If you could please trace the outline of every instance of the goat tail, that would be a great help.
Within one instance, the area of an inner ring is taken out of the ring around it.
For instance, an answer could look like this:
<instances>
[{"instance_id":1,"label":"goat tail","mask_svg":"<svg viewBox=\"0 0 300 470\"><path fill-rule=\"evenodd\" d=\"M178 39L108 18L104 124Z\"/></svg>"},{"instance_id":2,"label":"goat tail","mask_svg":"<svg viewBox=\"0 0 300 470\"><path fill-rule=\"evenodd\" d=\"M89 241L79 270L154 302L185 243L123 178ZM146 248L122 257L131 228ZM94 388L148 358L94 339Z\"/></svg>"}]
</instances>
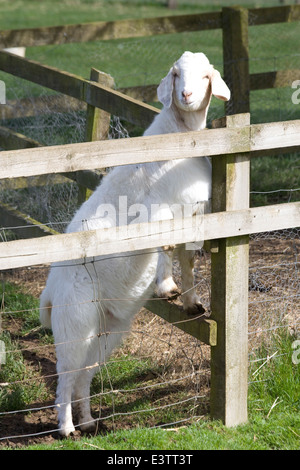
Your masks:
<instances>
[{"instance_id":1,"label":"goat tail","mask_svg":"<svg viewBox=\"0 0 300 470\"><path fill-rule=\"evenodd\" d=\"M39 309L40 317L40 322L44 328L52 329L51 328L51 316L52 304L48 296L47 289L44 289L44 290L41 295L40 300L40 311Z\"/></svg>"}]
</instances>

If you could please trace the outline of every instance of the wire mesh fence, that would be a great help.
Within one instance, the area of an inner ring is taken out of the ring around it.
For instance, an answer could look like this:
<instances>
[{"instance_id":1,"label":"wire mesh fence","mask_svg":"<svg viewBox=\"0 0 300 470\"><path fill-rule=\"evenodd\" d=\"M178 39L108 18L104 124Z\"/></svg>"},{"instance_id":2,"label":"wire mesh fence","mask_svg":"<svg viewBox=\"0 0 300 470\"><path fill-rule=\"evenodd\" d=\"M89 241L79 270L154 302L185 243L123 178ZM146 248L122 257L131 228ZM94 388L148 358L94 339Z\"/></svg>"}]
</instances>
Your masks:
<instances>
[{"instance_id":1,"label":"wire mesh fence","mask_svg":"<svg viewBox=\"0 0 300 470\"><path fill-rule=\"evenodd\" d=\"M121 347L108 363L94 365L98 370L91 391L92 411L99 424L109 429L130 428L142 425L150 427L178 426L201 419L209 410L210 348L144 309L136 318ZM37 301L46 279L48 267L34 267L2 273L2 291L1 318L3 332L1 341L5 342L5 362L1 369L0 415L1 425L0 439L2 443L35 440L51 435L57 428L54 398L57 375L55 367L55 347L51 336L38 326ZM281 329L286 329L295 335L299 335L300 308L299 263L299 228L274 233L270 232L252 236L250 243L249 299L249 364L257 364L256 370L275 354L270 338ZM78 54L85 59L81 65L82 75L88 78L91 65L113 76L117 88L157 84L184 50L204 51L217 69L222 73L222 35L220 29L202 32L136 39L110 41L77 45L49 46L31 49L26 53L34 59L72 72L73 60ZM42 146L78 142L85 140L85 106L43 88L1 73L0 78L6 82L8 104L2 124L35 140ZM0 182L0 199L59 232L63 232L78 206L78 185L68 180L59 183L50 175L45 183L37 185L34 178L28 180L25 188L8 189L4 182ZM250 72L255 73L284 69L299 69L299 54L294 52L294 45L299 34L298 23L250 27ZM253 205L261 203L282 202L299 199L299 154L273 160L264 166L265 157L253 162L251 201ZM300 117L300 108L292 100L293 89L287 87L250 92L252 123L296 119ZM208 312L210 311L210 254L204 252L198 255L195 266L195 285ZM123 122L117 117L112 117L109 138L122 138L137 135L140 131ZM209 121L224 114L223 106L213 99L209 114ZM9 226L0 230L0 241L10 240L15 235ZM180 267L174 263L174 275L180 287ZM11 361L14 365L14 378L5 375ZM266 345L267 356L260 357L258 351L262 344ZM266 174L270 175L271 186L266 188ZM14 117L8 113L10 105L14 110ZM24 292L31 295L30 300L25 299ZM286 172L285 184L284 188L281 181ZM249 381L260 378L255 374ZM281 48L277 47L279 37Z\"/></svg>"},{"instance_id":2,"label":"wire mesh fence","mask_svg":"<svg viewBox=\"0 0 300 470\"><path fill-rule=\"evenodd\" d=\"M150 428L180 426L203 419L207 415L209 408L210 378L210 348L172 325L143 309L136 317L121 346L108 362L91 364L98 371L94 379L91 390L92 412L102 430L128 429L143 425ZM46 437L54 439L57 428L54 402L55 388L58 377L55 366L55 347L51 335L40 327L38 321L37 298L43 288L48 271L48 267L37 266L2 273L2 305L1 318L4 332L1 337L6 346L6 360L1 372L1 439L2 443L34 442ZM249 366L254 372L270 360L275 360L276 354L272 337L285 329L295 336L299 335L300 309L299 268L299 229L254 235L250 242L249 300ZM210 253L198 254L195 265L195 286L208 312L210 311ZM173 270L174 276L180 287L180 268L176 261ZM5 374L10 367L13 362L13 379ZM258 373L249 376L249 383L260 378ZM30 296L26 301L19 298L23 292ZM261 345L264 345L265 355L261 355ZM87 340L79 337L78 342Z\"/></svg>"},{"instance_id":3,"label":"wire mesh fence","mask_svg":"<svg viewBox=\"0 0 300 470\"><path fill-rule=\"evenodd\" d=\"M184 334L179 332L175 326L170 325L146 311L142 311L135 320L129 336L125 340L121 349L117 351L108 363L92 364L98 371L91 390L92 400L92 408L100 423L105 423L108 430L135 427L140 423L147 423L148 427L165 426L183 421L197 419L207 411L209 365L207 353L199 342L189 337L188 343ZM22 354L25 358L28 369L35 368L38 363L38 371L32 371L12 382L2 383L2 406L6 411L1 412L3 439L9 435L20 435L20 411L15 414L8 411L15 411L18 400L18 393L21 389L24 395L39 388L40 400L34 400L39 403L31 407L26 434L33 434L35 416L41 417L42 412L51 421L46 424L47 433L57 428L53 402L54 385L56 378L54 344L43 344L43 336L35 328L31 328L20 345ZM36 295L43 283L41 279L46 274L42 268L36 268L34 273L22 270L17 273L11 273L11 280L29 288ZM32 317L36 312L29 311L13 312L5 309L2 318L5 329L9 327L9 323L21 314ZM10 360L15 361L20 354L7 340L7 355L6 368ZM5 291L3 297L5 305L9 304L9 294ZM46 406L42 400L45 395L45 383L47 390ZM48 406L49 396L52 397L52 404ZM103 334L111 335L116 334L112 331ZM28 414L25 410L23 415L25 420ZM79 338L78 343L87 339ZM44 387L39 384L42 380ZM39 428L44 428L42 423Z\"/></svg>"}]
</instances>

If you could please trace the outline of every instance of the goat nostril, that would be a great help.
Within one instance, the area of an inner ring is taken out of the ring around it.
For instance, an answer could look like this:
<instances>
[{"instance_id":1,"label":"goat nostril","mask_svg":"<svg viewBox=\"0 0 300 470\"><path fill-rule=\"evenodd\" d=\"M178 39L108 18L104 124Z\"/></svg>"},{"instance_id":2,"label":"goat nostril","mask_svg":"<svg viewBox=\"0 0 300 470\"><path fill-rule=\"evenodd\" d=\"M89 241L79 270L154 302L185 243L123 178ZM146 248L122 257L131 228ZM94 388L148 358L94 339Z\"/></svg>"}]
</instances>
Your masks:
<instances>
[{"instance_id":1,"label":"goat nostril","mask_svg":"<svg viewBox=\"0 0 300 470\"><path fill-rule=\"evenodd\" d=\"M192 92L188 91L182 91L182 96L186 99L192 95Z\"/></svg>"}]
</instances>

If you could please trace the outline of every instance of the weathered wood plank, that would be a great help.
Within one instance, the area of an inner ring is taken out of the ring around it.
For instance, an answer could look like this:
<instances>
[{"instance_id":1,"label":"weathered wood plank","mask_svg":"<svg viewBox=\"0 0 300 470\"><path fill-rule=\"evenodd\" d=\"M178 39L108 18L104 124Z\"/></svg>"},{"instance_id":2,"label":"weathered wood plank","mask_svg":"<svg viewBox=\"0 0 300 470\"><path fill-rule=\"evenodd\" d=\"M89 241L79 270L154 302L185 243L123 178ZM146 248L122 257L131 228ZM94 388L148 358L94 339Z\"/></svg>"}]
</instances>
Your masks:
<instances>
[{"instance_id":1,"label":"weathered wood plank","mask_svg":"<svg viewBox=\"0 0 300 470\"><path fill-rule=\"evenodd\" d=\"M269 123L262 125L255 125L251 126L251 151L256 152L273 149L287 148L299 145L300 120Z\"/></svg>"},{"instance_id":2,"label":"weathered wood plank","mask_svg":"<svg viewBox=\"0 0 300 470\"><path fill-rule=\"evenodd\" d=\"M42 175L40 176L34 176L30 178L30 182L29 183L28 178L24 177L8 179L0 180L0 187L1 191L12 190L17 190L32 187L39 187L49 185L49 180L48 175ZM77 182L76 173L70 173L65 176L59 174L51 176L51 185L58 185L67 183L71 182L68 180L71 179ZM95 185L89 189L95 189ZM99 182L94 184L99 185Z\"/></svg>"},{"instance_id":3,"label":"weathered wood plank","mask_svg":"<svg viewBox=\"0 0 300 470\"><path fill-rule=\"evenodd\" d=\"M218 239L218 249L213 250L211 254L211 318L217 322L218 327L216 347L211 348L211 416L215 419L221 419L226 426L235 426L247 422L248 346L248 280L249 236L240 234L237 229L236 236ZM212 211L231 211L249 208L250 160L249 155L225 155L218 159L213 158L212 175ZM228 127L250 125L250 114L242 114L237 116L228 116L225 123Z\"/></svg>"},{"instance_id":4,"label":"weathered wood plank","mask_svg":"<svg viewBox=\"0 0 300 470\"><path fill-rule=\"evenodd\" d=\"M67 95L85 102L90 105L100 108L112 114L116 115L142 127L147 127L159 111L157 108L141 102L108 87L85 79L76 75L62 71L53 67L43 65L35 61L20 57L0 50L0 70L30 81Z\"/></svg>"},{"instance_id":5,"label":"weathered wood plank","mask_svg":"<svg viewBox=\"0 0 300 470\"><path fill-rule=\"evenodd\" d=\"M0 218L1 222L0 231L3 227L5 230L10 229L18 236L21 238L32 238L58 234L59 233L45 225L40 223L31 217L14 208L9 205L0 202Z\"/></svg>"},{"instance_id":6,"label":"weathered wood plank","mask_svg":"<svg viewBox=\"0 0 300 470\"><path fill-rule=\"evenodd\" d=\"M7 100L6 105L4 106L0 106L0 119L4 120L42 115L53 113L68 113L82 110L85 111L87 107L87 104L69 96L61 94L50 94L39 97L24 98L17 100ZM118 91L137 100L145 102L153 102L158 101L157 96L157 90L158 84L149 85L123 88L118 89Z\"/></svg>"},{"instance_id":7,"label":"weathered wood plank","mask_svg":"<svg viewBox=\"0 0 300 470\"><path fill-rule=\"evenodd\" d=\"M249 78L249 55L248 32L248 10L240 7L222 8L223 53L224 73L224 79L231 91L231 99L225 103L226 114L248 113L250 109Z\"/></svg>"},{"instance_id":8,"label":"weathered wood plank","mask_svg":"<svg viewBox=\"0 0 300 470\"><path fill-rule=\"evenodd\" d=\"M68 97L65 95L50 95L48 96L27 98L18 100L11 100L7 101L6 105L0 107L0 119L9 119L21 117L35 116L55 112L70 112L86 109L86 103L78 101L76 98ZM282 70L262 73L250 74L250 91L273 88L286 87L290 87L294 80L300 79L300 69L292 69L290 70ZM157 102L157 90L158 84L151 85L121 88L118 91L137 100L145 102Z\"/></svg>"},{"instance_id":9,"label":"weathered wood plank","mask_svg":"<svg viewBox=\"0 0 300 470\"><path fill-rule=\"evenodd\" d=\"M94 171L85 170L81 171L64 173L64 175L57 175L51 179L51 184L59 184L68 182L68 178L80 184L91 190L95 189L101 181L104 171L100 173ZM17 133L6 127L0 127L0 147L4 148L8 150L41 147L40 143L19 133ZM25 188L29 186L27 178L23 177L18 178L12 178L1 180L1 190L14 189L18 189ZM47 175L31 176L30 186L42 186L48 184Z\"/></svg>"},{"instance_id":10,"label":"weathered wood plank","mask_svg":"<svg viewBox=\"0 0 300 470\"><path fill-rule=\"evenodd\" d=\"M40 174L74 172L80 170L90 170L127 164L144 163L154 161L164 161L174 159L221 155L227 153L238 153L249 152L251 156L268 154L279 149L281 153L289 152L300 147L300 120L247 126L243 128L221 129L213 129L193 132L122 139L122 146L119 140L83 143L10 151L3 151L0 156L1 166L0 179L24 176L32 176Z\"/></svg>"},{"instance_id":11,"label":"weathered wood plank","mask_svg":"<svg viewBox=\"0 0 300 470\"><path fill-rule=\"evenodd\" d=\"M86 120L86 142L104 140L108 138L110 123L110 119L111 115L99 108L97 108L91 105L87 105ZM93 68L92 67L90 75L90 80L114 89L114 81L111 76ZM80 176L80 172L77 172L78 177L77 181L79 186L78 199L78 205L80 205L87 199L90 182L88 180L88 185L79 183ZM81 177L81 181L88 174L84 173ZM95 181L95 177L93 177L91 181Z\"/></svg>"},{"instance_id":12,"label":"weathered wood plank","mask_svg":"<svg viewBox=\"0 0 300 470\"><path fill-rule=\"evenodd\" d=\"M47 239L21 240L0 243L0 269L4 269L41 264L101 255L110 255L116 253L132 252L138 250L155 248L167 243L183 243L194 242L199 239L199 218L188 218L181 229L172 221L153 222L146 224L133 224L128 226L116 227L91 231L56 235ZM259 207L242 210L208 214L203 215L203 239L207 240L231 237L268 231L297 227L300 222L300 202Z\"/></svg>"},{"instance_id":13,"label":"weathered wood plank","mask_svg":"<svg viewBox=\"0 0 300 470\"><path fill-rule=\"evenodd\" d=\"M221 238L258 233L268 231L281 230L290 227L298 227L300 223L300 202L266 206L254 208L235 211L228 211L222 215L222 213L217 214L207 214L204 216L203 229L204 236L206 240Z\"/></svg>"},{"instance_id":14,"label":"weathered wood plank","mask_svg":"<svg viewBox=\"0 0 300 470\"><path fill-rule=\"evenodd\" d=\"M55 44L61 44L92 41L131 38L178 33L188 31L196 31L220 28L221 24L220 16L220 12L193 14L194 15L184 15L149 18L130 19L104 22L98 22L64 25L48 27L7 30L2 30L0 34L0 49L15 46L35 46Z\"/></svg>"},{"instance_id":15,"label":"weathered wood plank","mask_svg":"<svg viewBox=\"0 0 300 470\"><path fill-rule=\"evenodd\" d=\"M154 18L123 20L104 22L97 22L54 26L38 28L32 28L8 30L2 30L0 34L0 49L10 47L50 45L101 40L122 39L167 34L215 29L221 28L221 11L207 13L202 13L194 15L178 15ZM284 22L300 21L300 10L299 5L290 5L288 6L261 8L253 8L249 9L249 25L257 25Z\"/></svg>"},{"instance_id":16,"label":"weathered wood plank","mask_svg":"<svg viewBox=\"0 0 300 470\"><path fill-rule=\"evenodd\" d=\"M3 120L20 118L43 115L53 113L62 113L75 112L81 110L86 110L87 105L86 104L66 95L54 94L28 98L24 98L16 100L7 100L6 105L4 106L0 106L0 118Z\"/></svg>"},{"instance_id":17,"label":"weathered wood plank","mask_svg":"<svg viewBox=\"0 0 300 470\"><path fill-rule=\"evenodd\" d=\"M300 69L292 69L288 70L281 70L269 72L257 73L249 75L250 83L250 91L273 88L291 87L292 82L300 78ZM149 85L133 87L123 88L119 89L119 91L141 101L149 102L153 102L157 101L157 83L152 85Z\"/></svg>"},{"instance_id":18,"label":"weathered wood plank","mask_svg":"<svg viewBox=\"0 0 300 470\"><path fill-rule=\"evenodd\" d=\"M271 24L275 23L290 22L300 21L300 5L288 5L286 6L271 7L259 8L253 8L249 9L249 24L253 26L256 25Z\"/></svg>"},{"instance_id":19,"label":"weathered wood plank","mask_svg":"<svg viewBox=\"0 0 300 470\"><path fill-rule=\"evenodd\" d=\"M155 298L156 299L150 300L146 303L145 308L156 314L168 322L210 346L215 346L217 339L217 323L210 319L205 318L203 315L194 317L185 313L183 309L177 305L169 301Z\"/></svg>"},{"instance_id":20,"label":"weathered wood plank","mask_svg":"<svg viewBox=\"0 0 300 470\"><path fill-rule=\"evenodd\" d=\"M282 70L270 72L260 73L250 75L250 90L254 91L259 90L273 88L287 87L291 87L293 81L300 79L300 69L295 69L291 70Z\"/></svg>"},{"instance_id":21,"label":"weathered wood plank","mask_svg":"<svg viewBox=\"0 0 300 470\"><path fill-rule=\"evenodd\" d=\"M111 115L105 111L92 105L87 105L86 130L86 141L106 140L108 136L110 124L110 119ZM109 87L109 88L114 89L115 85L113 77L98 70L92 67L90 76L90 80Z\"/></svg>"},{"instance_id":22,"label":"weathered wood plank","mask_svg":"<svg viewBox=\"0 0 300 470\"><path fill-rule=\"evenodd\" d=\"M7 101L5 106L0 106L0 118L2 120L28 117L48 114L53 113L65 113L74 112L87 109L87 104L69 96L61 94L50 94L39 97L24 98L17 100L7 100ZM137 100L145 102L153 102L158 101L157 96L157 84L143 86L120 88L118 91Z\"/></svg>"},{"instance_id":23,"label":"weathered wood plank","mask_svg":"<svg viewBox=\"0 0 300 470\"><path fill-rule=\"evenodd\" d=\"M0 152L1 166L0 179L21 176L32 176L37 174L73 172L80 170L90 170L100 168L105 168L119 165L195 157L200 156L210 156L225 153L249 151L249 128L228 130L222 129L205 130L198 132L171 134L123 139L120 146L120 140L112 140L80 143L39 148Z\"/></svg>"},{"instance_id":24,"label":"weathered wood plank","mask_svg":"<svg viewBox=\"0 0 300 470\"><path fill-rule=\"evenodd\" d=\"M3 149L10 150L38 147L42 145L33 139L29 138L6 127L0 126L0 147L5 148Z\"/></svg>"}]
</instances>

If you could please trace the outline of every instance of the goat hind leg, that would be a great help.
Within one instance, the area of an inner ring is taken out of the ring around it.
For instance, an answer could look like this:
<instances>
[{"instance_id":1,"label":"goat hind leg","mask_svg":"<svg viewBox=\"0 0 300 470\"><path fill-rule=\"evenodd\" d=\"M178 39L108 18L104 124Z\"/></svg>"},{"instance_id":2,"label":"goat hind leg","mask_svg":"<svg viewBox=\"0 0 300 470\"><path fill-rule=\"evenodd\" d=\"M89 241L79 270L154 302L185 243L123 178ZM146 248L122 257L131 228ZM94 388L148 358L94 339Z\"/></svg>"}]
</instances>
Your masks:
<instances>
[{"instance_id":1,"label":"goat hind leg","mask_svg":"<svg viewBox=\"0 0 300 470\"><path fill-rule=\"evenodd\" d=\"M87 433L91 433L95 432L96 428L96 423L91 415L90 404L90 386L94 373L94 369L90 370L83 370L78 374L75 385L74 394L74 406L76 410L78 417L80 427L81 431Z\"/></svg>"},{"instance_id":2,"label":"goat hind leg","mask_svg":"<svg viewBox=\"0 0 300 470\"><path fill-rule=\"evenodd\" d=\"M180 245L178 251L178 255L181 268L182 284L182 297L184 310L185 310L190 314L195 314L204 313L205 311L202 305L200 297L197 295L196 290L194 286L194 271L193 273L195 252L192 250L187 250L185 245Z\"/></svg>"}]
</instances>

